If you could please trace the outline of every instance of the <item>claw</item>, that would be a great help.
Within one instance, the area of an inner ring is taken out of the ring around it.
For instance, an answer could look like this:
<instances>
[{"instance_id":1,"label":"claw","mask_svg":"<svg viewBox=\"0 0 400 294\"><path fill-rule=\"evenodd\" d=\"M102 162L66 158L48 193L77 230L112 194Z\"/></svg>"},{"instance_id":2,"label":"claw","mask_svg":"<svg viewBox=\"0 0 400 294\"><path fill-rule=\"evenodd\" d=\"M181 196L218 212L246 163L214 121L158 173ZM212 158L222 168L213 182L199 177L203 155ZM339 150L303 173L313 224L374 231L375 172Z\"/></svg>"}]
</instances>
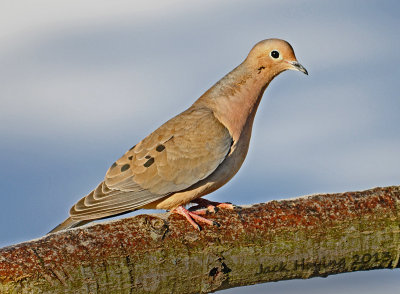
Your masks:
<instances>
[{"instance_id":1,"label":"claw","mask_svg":"<svg viewBox=\"0 0 400 294\"><path fill-rule=\"evenodd\" d=\"M217 227L221 227L221 226L218 222L214 221L213 220L213 225Z\"/></svg>"}]
</instances>

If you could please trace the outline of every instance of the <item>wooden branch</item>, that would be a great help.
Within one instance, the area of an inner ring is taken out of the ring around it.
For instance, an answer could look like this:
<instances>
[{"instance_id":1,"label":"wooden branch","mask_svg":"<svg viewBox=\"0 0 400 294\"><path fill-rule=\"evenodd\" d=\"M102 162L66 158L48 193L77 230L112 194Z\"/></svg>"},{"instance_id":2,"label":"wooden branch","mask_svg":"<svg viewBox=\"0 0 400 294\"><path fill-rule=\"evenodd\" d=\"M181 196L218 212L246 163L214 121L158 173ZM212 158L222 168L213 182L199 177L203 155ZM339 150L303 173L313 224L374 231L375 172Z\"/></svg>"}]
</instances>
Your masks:
<instances>
[{"instance_id":1,"label":"wooden branch","mask_svg":"<svg viewBox=\"0 0 400 294\"><path fill-rule=\"evenodd\" d=\"M195 231L181 216L168 214L142 215L60 232L27 242L0 249L0 293L204 293L231 287L296 278L308 278L352 271L399 267L400 239L400 185L357 192L308 196L291 200L273 201L232 211L222 210L208 217L220 223L221 227L205 227L202 232Z\"/></svg>"}]
</instances>

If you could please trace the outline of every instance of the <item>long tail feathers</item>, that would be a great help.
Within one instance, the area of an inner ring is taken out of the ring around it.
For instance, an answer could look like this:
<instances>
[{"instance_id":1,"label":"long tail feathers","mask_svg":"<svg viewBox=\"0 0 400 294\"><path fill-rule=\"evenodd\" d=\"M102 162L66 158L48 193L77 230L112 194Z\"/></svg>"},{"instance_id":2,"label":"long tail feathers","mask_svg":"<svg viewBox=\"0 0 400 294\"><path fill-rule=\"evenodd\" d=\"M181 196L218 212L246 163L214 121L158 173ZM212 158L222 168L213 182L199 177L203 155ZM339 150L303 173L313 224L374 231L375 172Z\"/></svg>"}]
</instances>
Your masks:
<instances>
[{"instance_id":1,"label":"long tail feathers","mask_svg":"<svg viewBox=\"0 0 400 294\"><path fill-rule=\"evenodd\" d=\"M78 227L86 224L95 220L100 220L107 219L118 216L123 215L137 210L139 209L134 209L130 210L119 213L104 217L100 218L97 218L89 220L74 220L70 217L69 217L63 222L54 228L54 229L47 233L48 234L57 232L63 230Z\"/></svg>"},{"instance_id":2,"label":"long tail feathers","mask_svg":"<svg viewBox=\"0 0 400 294\"><path fill-rule=\"evenodd\" d=\"M74 220L69 217L66 220L54 228L54 229L47 233L48 234L60 231L66 229L78 227L88 223L92 221L90 220L84 220L80 221Z\"/></svg>"}]
</instances>

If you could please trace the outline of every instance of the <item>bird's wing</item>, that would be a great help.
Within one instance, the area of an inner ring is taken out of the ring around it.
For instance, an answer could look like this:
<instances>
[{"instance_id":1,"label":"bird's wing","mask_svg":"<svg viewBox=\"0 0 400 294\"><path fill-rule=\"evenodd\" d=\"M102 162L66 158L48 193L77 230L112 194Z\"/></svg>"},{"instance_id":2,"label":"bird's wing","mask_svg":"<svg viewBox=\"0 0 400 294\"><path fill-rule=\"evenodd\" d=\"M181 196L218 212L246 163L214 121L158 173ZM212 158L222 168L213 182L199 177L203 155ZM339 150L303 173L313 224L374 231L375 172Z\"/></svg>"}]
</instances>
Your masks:
<instances>
[{"instance_id":1,"label":"bird's wing","mask_svg":"<svg viewBox=\"0 0 400 294\"><path fill-rule=\"evenodd\" d=\"M218 167L228 154L232 143L232 138L228 131L215 117L212 111L206 108L196 108L192 107L167 122L127 152L108 169L105 179L97 188L71 208L70 214L74 220L95 219L109 216L133 210L162 198L174 192L186 189L209 175Z\"/></svg>"}]
</instances>

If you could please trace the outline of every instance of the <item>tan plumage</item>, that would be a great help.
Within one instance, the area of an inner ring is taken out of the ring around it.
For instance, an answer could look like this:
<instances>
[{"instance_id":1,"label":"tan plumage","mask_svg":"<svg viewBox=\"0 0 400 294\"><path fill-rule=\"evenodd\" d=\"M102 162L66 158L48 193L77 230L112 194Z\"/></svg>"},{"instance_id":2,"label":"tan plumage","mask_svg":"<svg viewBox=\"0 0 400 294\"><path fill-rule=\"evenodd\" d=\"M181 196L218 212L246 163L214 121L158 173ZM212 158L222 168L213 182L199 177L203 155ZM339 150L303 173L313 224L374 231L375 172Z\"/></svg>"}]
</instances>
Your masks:
<instances>
[{"instance_id":1,"label":"tan plumage","mask_svg":"<svg viewBox=\"0 0 400 294\"><path fill-rule=\"evenodd\" d=\"M193 215L180 206L188 203L221 187L236 174L244 160L247 153L255 113L264 91L271 80L282 71L292 69L308 73L297 61L292 48L287 42L276 39L260 41L250 52L246 60L212 87L193 104L190 108L168 121L128 151L109 168L103 181L90 193L75 204L70 211L70 217L51 232L78 226L93 220L117 215L141 208L173 209L180 207L177 213L183 214L194 225L191 219Z\"/></svg>"}]
</instances>

